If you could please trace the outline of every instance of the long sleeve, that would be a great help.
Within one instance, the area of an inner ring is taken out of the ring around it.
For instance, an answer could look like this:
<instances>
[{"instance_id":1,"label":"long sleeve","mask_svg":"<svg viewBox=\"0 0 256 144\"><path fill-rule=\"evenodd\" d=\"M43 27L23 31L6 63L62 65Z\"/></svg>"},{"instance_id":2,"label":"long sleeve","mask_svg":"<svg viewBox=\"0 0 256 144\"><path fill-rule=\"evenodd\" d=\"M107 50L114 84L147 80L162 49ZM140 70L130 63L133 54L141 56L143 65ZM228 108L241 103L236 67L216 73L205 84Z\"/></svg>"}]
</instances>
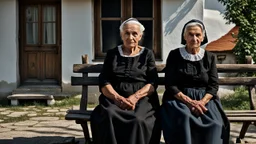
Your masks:
<instances>
[{"instance_id":1,"label":"long sleeve","mask_svg":"<svg viewBox=\"0 0 256 144\"><path fill-rule=\"evenodd\" d=\"M169 95L170 93L170 96L174 96L176 94L180 92L180 91L177 86L177 61L175 61L175 57L176 57L174 52L176 51L171 51L169 54L168 58L167 59L165 71L165 87L168 92Z\"/></svg>"},{"instance_id":2,"label":"long sleeve","mask_svg":"<svg viewBox=\"0 0 256 144\"><path fill-rule=\"evenodd\" d=\"M152 51L149 51L148 55L147 58L148 56L147 65L147 73L146 71L147 79L147 83L149 83L153 85L156 90L158 86L157 82L158 76L156 68L154 55Z\"/></svg>"},{"instance_id":3,"label":"long sleeve","mask_svg":"<svg viewBox=\"0 0 256 144\"><path fill-rule=\"evenodd\" d=\"M99 88L101 92L101 88L106 85L111 83L111 75L112 71L111 73L112 67L111 69L112 64L111 51L108 51L104 61L103 68L99 76Z\"/></svg>"},{"instance_id":4,"label":"long sleeve","mask_svg":"<svg viewBox=\"0 0 256 144\"><path fill-rule=\"evenodd\" d=\"M218 87L219 89L218 82L218 74L216 64L216 59L214 55L212 54L209 59L210 63L211 61L210 66L210 68L208 72L209 80L208 79L208 84L206 89L206 93L213 94L211 95L215 96L217 95Z\"/></svg>"}]
</instances>

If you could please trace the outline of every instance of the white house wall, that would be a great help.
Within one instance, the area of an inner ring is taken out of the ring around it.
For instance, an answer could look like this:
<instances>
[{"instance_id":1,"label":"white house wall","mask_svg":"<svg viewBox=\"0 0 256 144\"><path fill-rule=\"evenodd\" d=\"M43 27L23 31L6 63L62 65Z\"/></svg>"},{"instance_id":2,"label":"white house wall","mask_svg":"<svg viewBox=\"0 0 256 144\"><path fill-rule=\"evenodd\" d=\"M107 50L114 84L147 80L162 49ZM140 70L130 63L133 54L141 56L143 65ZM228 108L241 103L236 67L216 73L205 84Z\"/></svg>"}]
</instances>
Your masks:
<instances>
[{"instance_id":1,"label":"white house wall","mask_svg":"<svg viewBox=\"0 0 256 144\"><path fill-rule=\"evenodd\" d=\"M92 27L93 20L92 22L93 16L93 8L92 10L93 5L91 0L62 0L62 56L62 82L63 90L65 91L69 91L74 89L74 87L70 88L70 76L74 76L73 71L73 64L77 64L81 63L81 55L86 54L88 54L90 59L92 59L93 51L93 44L92 46L93 40L93 25Z\"/></svg>"},{"instance_id":2,"label":"white house wall","mask_svg":"<svg viewBox=\"0 0 256 144\"><path fill-rule=\"evenodd\" d=\"M196 19L203 20L203 0L162 0L162 24L163 28L162 37L163 41L162 48L162 55L163 61L161 62L156 62L159 63L165 63L165 61L169 53L169 51L179 47L183 45L179 44L181 43L181 32L183 27L186 22L192 19Z\"/></svg>"},{"instance_id":3,"label":"white house wall","mask_svg":"<svg viewBox=\"0 0 256 144\"><path fill-rule=\"evenodd\" d=\"M17 1L15 0L0 0L0 98L7 95L8 94L14 89L17 87L18 79L18 65L17 61L18 57L18 48L17 29L18 25L17 8Z\"/></svg>"},{"instance_id":4,"label":"white house wall","mask_svg":"<svg viewBox=\"0 0 256 144\"><path fill-rule=\"evenodd\" d=\"M206 28L207 33L209 42L219 39L220 37L224 35L236 25L233 24L226 24L227 21L224 18L224 14L225 8L222 4L217 1L219 0L205 0L204 17L204 21Z\"/></svg>"}]
</instances>

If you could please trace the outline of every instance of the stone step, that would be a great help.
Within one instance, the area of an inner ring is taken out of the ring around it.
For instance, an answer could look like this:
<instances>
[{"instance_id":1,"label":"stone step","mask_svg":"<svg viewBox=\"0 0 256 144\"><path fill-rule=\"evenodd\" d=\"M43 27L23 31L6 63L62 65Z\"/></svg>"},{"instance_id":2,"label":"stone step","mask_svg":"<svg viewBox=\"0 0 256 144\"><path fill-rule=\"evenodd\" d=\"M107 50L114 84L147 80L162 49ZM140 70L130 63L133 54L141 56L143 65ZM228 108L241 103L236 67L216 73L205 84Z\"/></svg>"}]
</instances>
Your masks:
<instances>
[{"instance_id":1,"label":"stone step","mask_svg":"<svg viewBox=\"0 0 256 144\"><path fill-rule=\"evenodd\" d=\"M13 90L12 94L16 94L29 93L36 93L34 92L41 93L52 93L50 94L57 93L61 93L61 87L57 85L24 85L26 86L21 86L17 88L14 90Z\"/></svg>"},{"instance_id":2,"label":"stone step","mask_svg":"<svg viewBox=\"0 0 256 144\"><path fill-rule=\"evenodd\" d=\"M25 100L23 99L28 100L47 100L47 105L53 105L55 102L54 97L52 95L44 94L30 93L32 94L13 94L6 97L11 100L11 105L15 106L19 105L19 100Z\"/></svg>"}]
</instances>

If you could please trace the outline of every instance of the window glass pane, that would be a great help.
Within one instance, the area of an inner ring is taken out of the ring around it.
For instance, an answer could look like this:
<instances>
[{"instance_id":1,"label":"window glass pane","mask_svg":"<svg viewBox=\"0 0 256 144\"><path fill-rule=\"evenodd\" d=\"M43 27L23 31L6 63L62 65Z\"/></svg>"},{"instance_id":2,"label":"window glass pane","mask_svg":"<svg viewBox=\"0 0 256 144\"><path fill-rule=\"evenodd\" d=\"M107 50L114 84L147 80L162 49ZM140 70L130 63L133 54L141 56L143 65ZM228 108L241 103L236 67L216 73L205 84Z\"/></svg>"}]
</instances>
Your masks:
<instances>
[{"instance_id":1,"label":"window glass pane","mask_svg":"<svg viewBox=\"0 0 256 144\"><path fill-rule=\"evenodd\" d=\"M56 11L55 7L51 6L47 6L43 8L43 22L52 22L56 20Z\"/></svg>"},{"instance_id":2,"label":"window glass pane","mask_svg":"<svg viewBox=\"0 0 256 144\"><path fill-rule=\"evenodd\" d=\"M121 0L101 0L101 16L104 17L121 17Z\"/></svg>"},{"instance_id":3,"label":"window glass pane","mask_svg":"<svg viewBox=\"0 0 256 144\"><path fill-rule=\"evenodd\" d=\"M26 10L26 22L38 22L38 8L36 7L27 7Z\"/></svg>"},{"instance_id":4,"label":"window glass pane","mask_svg":"<svg viewBox=\"0 0 256 144\"><path fill-rule=\"evenodd\" d=\"M133 0L133 17L153 17L153 0Z\"/></svg>"},{"instance_id":5,"label":"window glass pane","mask_svg":"<svg viewBox=\"0 0 256 144\"><path fill-rule=\"evenodd\" d=\"M120 24L120 21L102 21L102 42L103 52L107 52L107 50L111 49L121 44L122 43L121 40L119 28Z\"/></svg>"},{"instance_id":6,"label":"window glass pane","mask_svg":"<svg viewBox=\"0 0 256 144\"><path fill-rule=\"evenodd\" d=\"M26 23L26 38L27 44L38 44L38 23Z\"/></svg>"},{"instance_id":7,"label":"window glass pane","mask_svg":"<svg viewBox=\"0 0 256 144\"><path fill-rule=\"evenodd\" d=\"M44 23L43 36L43 44L56 44L56 24L54 23Z\"/></svg>"},{"instance_id":8,"label":"window glass pane","mask_svg":"<svg viewBox=\"0 0 256 144\"><path fill-rule=\"evenodd\" d=\"M153 21L149 20L151 21L144 21L140 20L140 22L144 25L145 29L142 39L140 42L140 45L143 46L144 46L152 50L153 46L153 23L152 25Z\"/></svg>"}]
</instances>

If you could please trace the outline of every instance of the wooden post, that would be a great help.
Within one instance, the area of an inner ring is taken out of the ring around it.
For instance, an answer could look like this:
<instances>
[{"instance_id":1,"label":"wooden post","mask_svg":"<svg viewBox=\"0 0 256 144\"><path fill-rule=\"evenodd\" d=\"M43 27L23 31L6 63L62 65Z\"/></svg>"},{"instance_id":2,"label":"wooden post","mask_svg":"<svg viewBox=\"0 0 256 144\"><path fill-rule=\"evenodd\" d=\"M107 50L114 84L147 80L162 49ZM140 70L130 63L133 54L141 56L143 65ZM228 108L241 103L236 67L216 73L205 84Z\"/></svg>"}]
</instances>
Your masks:
<instances>
[{"instance_id":1,"label":"wooden post","mask_svg":"<svg viewBox=\"0 0 256 144\"><path fill-rule=\"evenodd\" d=\"M84 55L82 55L82 64L88 64L89 63L88 60L88 55L86 54Z\"/></svg>"},{"instance_id":2,"label":"wooden post","mask_svg":"<svg viewBox=\"0 0 256 144\"><path fill-rule=\"evenodd\" d=\"M87 110L88 94L88 86L82 86L82 95L80 103L80 110ZM89 132L88 125L87 121L83 122L81 122L81 127L82 127L85 139L85 143L91 143ZM88 57L88 55L86 54L84 55L82 55L82 64L89 64ZM83 78L87 78L88 77L88 73L84 73L82 74Z\"/></svg>"},{"instance_id":3,"label":"wooden post","mask_svg":"<svg viewBox=\"0 0 256 144\"><path fill-rule=\"evenodd\" d=\"M82 95L80 103L80 110L87 110L88 95L88 86L82 86ZM82 55L82 64L88 64L88 55L86 54L84 55ZM83 78L87 78L88 77L88 73L84 73L82 74Z\"/></svg>"}]
</instances>

